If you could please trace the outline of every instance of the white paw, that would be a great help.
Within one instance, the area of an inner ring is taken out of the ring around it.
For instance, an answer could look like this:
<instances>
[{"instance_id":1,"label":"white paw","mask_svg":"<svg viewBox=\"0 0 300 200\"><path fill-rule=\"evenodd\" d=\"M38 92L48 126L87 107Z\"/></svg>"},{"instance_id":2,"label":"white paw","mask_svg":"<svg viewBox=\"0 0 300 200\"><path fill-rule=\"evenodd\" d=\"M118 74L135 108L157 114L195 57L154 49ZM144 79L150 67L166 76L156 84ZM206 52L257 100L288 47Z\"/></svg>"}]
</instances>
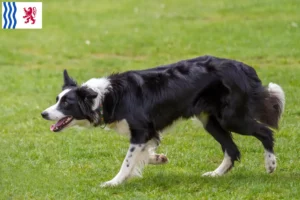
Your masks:
<instances>
[{"instance_id":1,"label":"white paw","mask_svg":"<svg viewBox=\"0 0 300 200\"><path fill-rule=\"evenodd\" d=\"M161 154L153 154L155 155L150 155L149 160L149 164L157 165L164 164L168 163L168 159L165 155Z\"/></svg>"},{"instance_id":2,"label":"white paw","mask_svg":"<svg viewBox=\"0 0 300 200\"><path fill-rule=\"evenodd\" d=\"M113 187L118 185L121 184L121 181L110 180L112 181L108 181L101 184L100 187Z\"/></svg>"},{"instance_id":3,"label":"white paw","mask_svg":"<svg viewBox=\"0 0 300 200\"><path fill-rule=\"evenodd\" d=\"M276 156L272 153L267 152L265 156L265 166L267 173L271 173L275 171L276 167Z\"/></svg>"},{"instance_id":4,"label":"white paw","mask_svg":"<svg viewBox=\"0 0 300 200\"><path fill-rule=\"evenodd\" d=\"M220 176L222 175L214 171L210 171L212 172L207 172L202 175L202 176L211 177L215 177Z\"/></svg>"}]
</instances>

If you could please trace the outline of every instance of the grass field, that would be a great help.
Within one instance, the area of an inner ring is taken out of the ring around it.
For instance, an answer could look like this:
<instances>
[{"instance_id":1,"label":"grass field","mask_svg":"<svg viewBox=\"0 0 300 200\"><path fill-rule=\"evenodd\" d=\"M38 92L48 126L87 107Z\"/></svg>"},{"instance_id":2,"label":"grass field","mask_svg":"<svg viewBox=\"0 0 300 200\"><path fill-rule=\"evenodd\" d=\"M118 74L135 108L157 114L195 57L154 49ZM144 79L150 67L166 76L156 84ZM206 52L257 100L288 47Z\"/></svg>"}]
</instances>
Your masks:
<instances>
[{"instance_id":1,"label":"grass field","mask_svg":"<svg viewBox=\"0 0 300 200\"><path fill-rule=\"evenodd\" d=\"M300 16L298 0L214 0L189 1L171 0L156 1L118 0L97 1L53 0L43 2L43 30L0 30L0 199L173 199L300 199L299 121L300 115L299 99L300 91ZM273 82L280 84L286 92L287 103L279 131L276 135L275 151L278 157L278 168L274 174L267 175L264 168L263 149L259 141L251 137L233 136L242 153L242 159L229 174L218 178L201 177L201 174L214 169L219 165L223 157L219 144L199 126L195 126L190 120L181 122L164 137L158 152L166 153L171 162L163 166L149 166L145 169L143 179L135 178L120 186L113 188L99 188L100 183L110 180L118 171L128 147L128 139L110 131L104 131L100 128L87 130L69 129L62 133L54 134L49 131L50 123L40 118L40 112L55 102L55 98L62 86L62 71L65 67L80 84L91 77L101 77L114 72L147 68L197 56L207 54L240 60L254 67L264 83Z\"/></svg>"}]
</instances>

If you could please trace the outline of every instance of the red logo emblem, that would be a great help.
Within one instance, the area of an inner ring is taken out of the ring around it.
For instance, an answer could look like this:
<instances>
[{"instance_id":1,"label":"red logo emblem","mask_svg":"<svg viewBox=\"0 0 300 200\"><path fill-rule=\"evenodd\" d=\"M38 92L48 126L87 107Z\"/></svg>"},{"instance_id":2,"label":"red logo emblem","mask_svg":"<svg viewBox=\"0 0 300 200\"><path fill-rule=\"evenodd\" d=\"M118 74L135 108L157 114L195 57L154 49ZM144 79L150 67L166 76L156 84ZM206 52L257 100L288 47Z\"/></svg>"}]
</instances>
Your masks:
<instances>
[{"instance_id":1,"label":"red logo emblem","mask_svg":"<svg viewBox=\"0 0 300 200\"><path fill-rule=\"evenodd\" d=\"M32 23L30 24L35 24L35 20L36 21L34 18L36 17L36 7L28 7L27 11L26 8L24 8L25 16L22 17L27 20L25 21L26 25L31 19Z\"/></svg>"}]
</instances>

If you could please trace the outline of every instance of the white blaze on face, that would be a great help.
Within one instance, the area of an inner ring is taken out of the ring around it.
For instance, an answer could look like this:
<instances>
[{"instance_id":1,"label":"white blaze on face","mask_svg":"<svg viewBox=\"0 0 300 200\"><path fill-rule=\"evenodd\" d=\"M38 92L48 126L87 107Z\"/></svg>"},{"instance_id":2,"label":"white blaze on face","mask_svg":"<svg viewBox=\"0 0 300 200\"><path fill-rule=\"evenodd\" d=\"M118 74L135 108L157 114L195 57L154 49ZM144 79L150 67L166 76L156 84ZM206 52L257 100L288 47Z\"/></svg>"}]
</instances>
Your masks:
<instances>
[{"instance_id":1,"label":"white blaze on face","mask_svg":"<svg viewBox=\"0 0 300 200\"><path fill-rule=\"evenodd\" d=\"M58 100L57 103L46 109L44 112L47 112L50 120L59 120L67 116L62 113L62 112L58 110L58 106L60 102L62 97L72 89L65 89L65 90L61 92L58 96Z\"/></svg>"}]
</instances>

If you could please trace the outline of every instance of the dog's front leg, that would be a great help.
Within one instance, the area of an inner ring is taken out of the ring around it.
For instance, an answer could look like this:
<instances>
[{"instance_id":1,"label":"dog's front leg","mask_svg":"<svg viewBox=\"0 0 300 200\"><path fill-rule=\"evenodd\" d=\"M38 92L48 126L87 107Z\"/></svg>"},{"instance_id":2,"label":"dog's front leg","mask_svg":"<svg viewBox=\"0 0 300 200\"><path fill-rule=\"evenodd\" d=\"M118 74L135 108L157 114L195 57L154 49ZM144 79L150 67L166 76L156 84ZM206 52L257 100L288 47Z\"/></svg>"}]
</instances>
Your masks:
<instances>
[{"instance_id":1,"label":"dog's front leg","mask_svg":"<svg viewBox=\"0 0 300 200\"><path fill-rule=\"evenodd\" d=\"M146 144L130 144L127 154L123 162L120 170L118 174L111 180L102 184L101 187L111 186L115 186L120 184L123 182L132 175L139 175L141 168L138 168L148 163L149 158L149 154L147 149L146 148Z\"/></svg>"}]
</instances>

